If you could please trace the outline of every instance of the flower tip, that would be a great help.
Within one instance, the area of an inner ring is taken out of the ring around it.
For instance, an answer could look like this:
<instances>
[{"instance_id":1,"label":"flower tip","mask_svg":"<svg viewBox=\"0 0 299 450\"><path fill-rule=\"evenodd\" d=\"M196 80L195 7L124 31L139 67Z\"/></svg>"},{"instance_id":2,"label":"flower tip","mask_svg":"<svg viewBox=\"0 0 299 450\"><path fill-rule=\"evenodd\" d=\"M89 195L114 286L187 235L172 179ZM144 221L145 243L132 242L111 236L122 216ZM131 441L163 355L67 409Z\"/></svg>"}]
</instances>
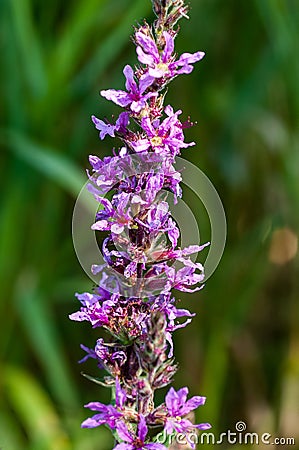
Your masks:
<instances>
[{"instance_id":1,"label":"flower tip","mask_svg":"<svg viewBox=\"0 0 299 450\"><path fill-rule=\"evenodd\" d=\"M204 423L200 424L198 428L202 430L207 430L212 428L212 426L208 423Z\"/></svg>"},{"instance_id":2,"label":"flower tip","mask_svg":"<svg viewBox=\"0 0 299 450\"><path fill-rule=\"evenodd\" d=\"M107 90L101 90L100 93L101 96L105 98L106 98L107 94Z\"/></svg>"}]
</instances>

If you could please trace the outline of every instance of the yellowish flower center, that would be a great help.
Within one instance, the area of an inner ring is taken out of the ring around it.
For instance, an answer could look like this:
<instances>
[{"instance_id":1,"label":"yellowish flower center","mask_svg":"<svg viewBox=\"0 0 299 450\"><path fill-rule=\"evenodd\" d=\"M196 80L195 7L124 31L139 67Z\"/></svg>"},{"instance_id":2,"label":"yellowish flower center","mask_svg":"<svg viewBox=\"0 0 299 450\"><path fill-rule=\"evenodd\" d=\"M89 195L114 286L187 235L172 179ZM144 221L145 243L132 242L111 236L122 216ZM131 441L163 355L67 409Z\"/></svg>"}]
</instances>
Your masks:
<instances>
[{"instance_id":1,"label":"yellowish flower center","mask_svg":"<svg viewBox=\"0 0 299 450\"><path fill-rule=\"evenodd\" d=\"M160 62L162 63L157 64L156 68L157 66L157 68L165 73L168 72L168 65L164 63Z\"/></svg>"},{"instance_id":2,"label":"yellowish flower center","mask_svg":"<svg viewBox=\"0 0 299 450\"><path fill-rule=\"evenodd\" d=\"M158 136L156 136L150 139L151 144L154 148L156 146L161 146L163 142L162 138Z\"/></svg>"}]
</instances>

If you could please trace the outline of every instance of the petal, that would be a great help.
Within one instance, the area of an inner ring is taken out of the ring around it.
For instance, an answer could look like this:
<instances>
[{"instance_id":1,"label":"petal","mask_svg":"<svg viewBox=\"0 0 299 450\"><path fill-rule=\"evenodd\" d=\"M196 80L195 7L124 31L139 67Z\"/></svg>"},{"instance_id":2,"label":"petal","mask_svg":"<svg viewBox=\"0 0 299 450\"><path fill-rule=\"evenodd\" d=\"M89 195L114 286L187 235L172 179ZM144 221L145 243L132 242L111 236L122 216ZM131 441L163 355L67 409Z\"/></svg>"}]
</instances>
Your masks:
<instances>
[{"instance_id":1,"label":"petal","mask_svg":"<svg viewBox=\"0 0 299 450\"><path fill-rule=\"evenodd\" d=\"M164 431L168 434L172 434L172 433L174 429L174 427L172 421L168 420L167 420L165 424L165 426Z\"/></svg>"},{"instance_id":2,"label":"petal","mask_svg":"<svg viewBox=\"0 0 299 450\"><path fill-rule=\"evenodd\" d=\"M69 319L75 321L82 321L89 320L89 317L85 312L79 311L69 315Z\"/></svg>"},{"instance_id":3,"label":"petal","mask_svg":"<svg viewBox=\"0 0 299 450\"><path fill-rule=\"evenodd\" d=\"M133 442L133 438L124 422L120 421L119 421L116 426L116 429L118 434L121 439L129 443L131 443Z\"/></svg>"},{"instance_id":4,"label":"petal","mask_svg":"<svg viewBox=\"0 0 299 450\"><path fill-rule=\"evenodd\" d=\"M202 60L205 55L205 53L200 51L192 54L190 53L183 53L180 57L176 62L176 65L179 65L192 64L196 62Z\"/></svg>"},{"instance_id":5,"label":"petal","mask_svg":"<svg viewBox=\"0 0 299 450\"><path fill-rule=\"evenodd\" d=\"M137 54L139 62L141 62L141 63L149 66L153 66L155 63L154 57L144 52L140 46L139 45L136 49Z\"/></svg>"},{"instance_id":6,"label":"petal","mask_svg":"<svg viewBox=\"0 0 299 450\"><path fill-rule=\"evenodd\" d=\"M168 237L172 244L173 249L174 248L177 246L177 242L180 235L180 232L176 225L176 224L172 218L170 218L169 217L167 226L171 229L168 230Z\"/></svg>"},{"instance_id":7,"label":"petal","mask_svg":"<svg viewBox=\"0 0 299 450\"><path fill-rule=\"evenodd\" d=\"M168 68L159 68L156 66L157 67L153 68L150 67L148 72L151 77L157 78L161 78L166 75L169 71Z\"/></svg>"},{"instance_id":8,"label":"petal","mask_svg":"<svg viewBox=\"0 0 299 450\"><path fill-rule=\"evenodd\" d=\"M100 131L100 138L103 140L107 134L111 136L111 137L115 137L115 132L114 134L115 126L113 125L108 123L108 124L103 121L99 119L94 116L92 116L92 120L96 127L96 129Z\"/></svg>"},{"instance_id":9,"label":"petal","mask_svg":"<svg viewBox=\"0 0 299 450\"><path fill-rule=\"evenodd\" d=\"M99 298L99 297L93 294L89 293L84 293L80 294L76 293L75 295L78 300L80 301L83 306L88 307L89 307L98 302Z\"/></svg>"},{"instance_id":10,"label":"petal","mask_svg":"<svg viewBox=\"0 0 299 450\"><path fill-rule=\"evenodd\" d=\"M164 334L167 342L169 343L170 347L168 355L168 358L172 358L174 351L173 353L174 348L172 336L170 332L169 331L165 331Z\"/></svg>"},{"instance_id":11,"label":"petal","mask_svg":"<svg viewBox=\"0 0 299 450\"><path fill-rule=\"evenodd\" d=\"M95 353L94 349L91 349L82 344L80 346L87 354L80 360L77 362L82 363L86 361L86 360L90 358L97 359L96 353Z\"/></svg>"},{"instance_id":12,"label":"petal","mask_svg":"<svg viewBox=\"0 0 299 450\"><path fill-rule=\"evenodd\" d=\"M126 79L126 84L125 84L127 91L135 93L138 91L136 81L135 83L134 77L134 73L132 68L130 65L126 65L123 71L124 74Z\"/></svg>"},{"instance_id":13,"label":"petal","mask_svg":"<svg viewBox=\"0 0 299 450\"><path fill-rule=\"evenodd\" d=\"M117 223L116 223L111 226L111 232L116 234L120 234L122 233L124 229L124 225Z\"/></svg>"},{"instance_id":14,"label":"petal","mask_svg":"<svg viewBox=\"0 0 299 450\"><path fill-rule=\"evenodd\" d=\"M149 137L151 137L155 136L155 131L149 117L144 117L143 119L142 117L141 125L142 127Z\"/></svg>"},{"instance_id":15,"label":"petal","mask_svg":"<svg viewBox=\"0 0 299 450\"><path fill-rule=\"evenodd\" d=\"M94 265L91 266L91 270L94 275L96 275L102 271L106 266L105 264L99 265L94 264Z\"/></svg>"},{"instance_id":16,"label":"petal","mask_svg":"<svg viewBox=\"0 0 299 450\"><path fill-rule=\"evenodd\" d=\"M178 397L176 392L174 388L172 387L171 387L165 397L165 400L166 406L169 412L172 416L176 414L178 407Z\"/></svg>"},{"instance_id":17,"label":"petal","mask_svg":"<svg viewBox=\"0 0 299 450\"><path fill-rule=\"evenodd\" d=\"M176 309L175 313L176 317L174 318L183 317L193 317L197 314L194 313L191 313L189 310L183 309Z\"/></svg>"},{"instance_id":18,"label":"petal","mask_svg":"<svg viewBox=\"0 0 299 450\"><path fill-rule=\"evenodd\" d=\"M91 402L83 406L86 408L88 408L94 411L99 411L101 412L106 411L107 407L108 406L99 402Z\"/></svg>"},{"instance_id":19,"label":"petal","mask_svg":"<svg viewBox=\"0 0 299 450\"><path fill-rule=\"evenodd\" d=\"M95 420L91 418L90 418L86 419L86 420L82 422L81 427L82 428L94 428L99 426L102 425L102 424Z\"/></svg>"},{"instance_id":20,"label":"petal","mask_svg":"<svg viewBox=\"0 0 299 450\"><path fill-rule=\"evenodd\" d=\"M153 39L141 32L139 30L135 35L136 40L138 44L142 46L143 50L150 55L152 55L154 59L155 59L157 63L159 60L159 53L156 45Z\"/></svg>"},{"instance_id":21,"label":"petal","mask_svg":"<svg viewBox=\"0 0 299 450\"><path fill-rule=\"evenodd\" d=\"M184 64L181 68L176 70L175 73L177 75L185 74L189 74L193 71L193 67L192 65Z\"/></svg>"},{"instance_id":22,"label":"petal","mask_svg":"<svg viewBox=\"0 0 299 450\"><path fill-rule=\"evenodd\" d=\"M164 110L165 112L168 116L172 116L174 115L174 111L171 105L167 105Z\"/></svg>"},{"instance_id":23,"label":"petal","mask_svg":"<svg viewBox=\"0 0 299 450\"><path fill-rule=\"evenodd\" d=\"M131 104L130 108L133 112L138 113L144 108L145 104L145 103L144 99L140 99L139 101L133 101Z\"/></svg>"},{"instance_id":24,"label":"petal","mask_svg":"<svg viewBox=\"0 0 299 450\"><path fill-rule=\"evenodd\" d=\"M130 116L128 112L121 112L117 120L115 125L115 129L118 131L124 132L126 130L128 123L129 125L130 120L129 118Z\"/></svg>"},{"instance_id":25,"label":"petal","mask_svg":"<svg viewBox=\"0 0 299 450\"><path fill-rule=\"evenodd\" d=\"M186 414L195 409L205 404L206 398L207 397L199 396L194 396L185 403L184 408L184 414Z\"/></svg>"},{"instance_id":26,"label":"petal","mask_svg":"<svg viewBox=\"0 0 299 450\"><path fill-rule=\"evenodd\" d=\"M138 436L141 441L144 442L147 434L148 430L146 423L145 417L141 414L140 415L140 420L138 426Z\"/></svg>"},{"instance_id":27,"label":"petal","mask_svg":"<svg viewBox=\"0 0 299 450\"><path fill-rule=\"evenodd\" d=\"M146 449L151 450L167 450L167 446L166 448L164 445L157 443L149 443L151 444L146 444L145 447Z\"/></svg>"},{"instance_id":28,"label":"petal","mask_svg":"<svg viewBox=\"0 0 299 450\"><path fill-rule=\"evenodd\" d=\"M189 323L191 323L192 320L191 319L187 319L186 321L180 324L178 324L172 327L172 331L176 331L178 329L186 327Z\"/></svg>"},{"instance_id":29,"label":"petal","mask_svg":"<svg viewBox=\"0 0 299 450\"><path fill-rule=\"evenodd\" d=\"M191 289L181 285L179 286L175 286L175 289L182 291L180 292L193 293L199 291L203 289L204 285L202 285L202 286Z\"/></svg>"},{"instance_id":30,"label":"petal","mask_svg":"<svg viewBox=\"0 0 299 450\"><path fill-rule=\"evenodd\" d=\"M177 432L185 433L192 429L194 427L193 423L189 420L185 419L181 419L178 415L178 420L174 420L174 427Z\"/></svg>"},{"instance_id":31,"label":"petal","mask_svg":"<svg viewBox=\"0 0 299 450\"><path fill-rule=\"evenodd\" d=\"M93 230L102 231L111 229L110 228L109 226L109 222L106 220L100 220L96 222L91 226L92 231Z\"/></svg>"},{"instance_id":32,"label":"petal","mask_svg":"<svg viewBox=\"0 0 299 450\"><path fill-rule=\"evenodd\" d=\"M122 389L118 378L116 378L115 385L116 388L115 393L116 406L120 407L121 409L124 405L127 397L126 395L126 392Z\"/></svg>"},{"instance_id":33,"label":"petal","mask_svg":"<svg viewBox=\"0 0 299 450\"><path fill-rule=\"evenodd\" d=\"M147 73L141 77L139 81L139 89L141 94L150 86L151 86L154 81L154 77L152 77Z\"/></svg>"},{"instance_id":34,"label":"petal","mask_svg":"<svg viewBox=\"0 0 299 450\"><path fill-rule=\"evenodd\" d=\"M163 53L163 61L164 63L168 62L171 57L174 50L174 39L169 33L165 31L163 34L165 41L165 45Z\"/></svg>"},{"instance_id":35,"label":"petal","mask_svg":"<svg viewBox=\"0 0 299 450\"><path fill-rule=\"evenodd\" d=\"M114 211L114 209L110 201L104 197L103 197L99 195L97 190L92 184L88 184L87 187L88 191L92 193L97 201L104 206L104 208L108 214L113 215Z\"/></svg>"},{"instance_id":36,"label":"petal","mask_svg":"<svg viewBox=\"0 0 299 450\"><path fill-rule=\"evenodd\" d=\"M132 148L133 148L136 153L141 152L146 150L150 147L150 143L148 139L140 139L137 141L133 141L130 143Z\"/></svg>"},{"instance_id":37,"label":"petal","mask_svg":"<svg viewBox=\"0 0 299 450\"><path fill-rule=\"evenodd\" d=\"M201 430L206 430L212 428L212 426L208 423L203 423L194 425L192 426Z\"/></svg>"},{"instance_id":38,"label":"petal","mask_svg":"<svg viewBox=\"0 0 299 450\"><path fill-rule=\"evenodd\" d=\"M114 450L133 450L136 448L133 445L124 443L119 443L121 444L115 445L117 446L112 449Z\"/></svg>"},{"instance_id":39,"label":"petal","mask_svg":"<svg viewBox=\"0 0 299 450\"><path fill-rule=\"evenodd\" d=\"M103 165L103 161L99 158L98 157L93 155L89 155L89 162L93 169L95 170L99 170Z\"/></svg>"},{"instance_id":40,"label":"petal","mask_svg":"<svg viewBox=\"0 0 299 450\"><path fill-rule=\"evenodd\" d=\"M198 245L191 245L187 247L182 250L182 256L186 256L190 254L196 253L201 251L206 247L210 245L210 242L208 242L200 246Z\"/></svg>"},{"instance_id":41,"label":"petal","mask_svg":"<svg viewBox=\"0 0 299 450\"><path fill-rule=\"evenodd\" d=\"M179 401L181 405L185 404L187 397L189 391L187 387L184 387L182 388L177 391L177 396L178 394Z\"/></svg>"},{"instance_id":42,"label":"petal","mask_svg":"<svg viewBox=\"0 0 299 450\"><path fill-rule=\"evenodd\" d=\"M101 95L108 100L112 101L118 105L124 107L128 106L131 102L131 99L128 93L124 91L111 89L109 90L103 90L101 91Z\"/></svg>"}]
</instances>

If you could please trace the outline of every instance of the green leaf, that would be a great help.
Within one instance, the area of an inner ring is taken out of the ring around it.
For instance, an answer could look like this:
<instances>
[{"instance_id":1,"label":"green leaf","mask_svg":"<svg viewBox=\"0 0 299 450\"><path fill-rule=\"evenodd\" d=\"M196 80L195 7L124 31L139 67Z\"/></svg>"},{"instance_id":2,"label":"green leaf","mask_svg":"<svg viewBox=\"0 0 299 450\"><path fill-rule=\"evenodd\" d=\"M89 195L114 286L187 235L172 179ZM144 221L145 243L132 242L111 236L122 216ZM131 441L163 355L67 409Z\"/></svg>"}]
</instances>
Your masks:
<instances>
[{"instance_id":1,"label":"green leaf","mask_svg":"<svg viewBox=\"0 0 299 450\"><path fill-rule=\"evenodd\" d=\"M76 197L86 182L86 179L83 175L83 171L77 168L73 161L53 150L41 144L35 143L25 136L20 133L12 131L6 131L6 136L9 150L13 152L18 157L37 170L43 175L47 177L59 185L73 196Z\"/></svg>"},{"instance_id":2,"label":"green leaf","mask_svg":"<svg viewBox=\"0 0 299 450\"><path fill-rule=\"evenodd\" d=\"M45 93L47 86L46 74L43 61L42 49L41 45L42 41L38 35L33 18L31 0L10 0L10 5L12 17L12 29L15 34L17 43L17 49L24 71L27 83L33 97L40 97Z\"/></svg>"},{"instance_id":3,"label":"green leaf","mask_svg":"<svg viewBox=\"0 0 299 450\"><path fill-rule=\"evenodd\" d=\"M18 367L10 366L6 366L3 372L3 381L6 391L6 395L11 406L15 411L30 440L36 449L43 450L71 450L70 441L63 429L57 412L49 396L41 386L33 375Z\"/></svg>"},{"instance_id":4,"label":"green leaf","mask_svg":"<svg viewBox=\"0 0 299 450\"><path fill-rule=\"evenodd\" d=\"M74 88L81 91L86 89L86 87L96 82L104 71L115 59L122 49L127 44L130 33L132 29L132 25L145 16L150 9L150 1L146 2L142 0L132 2L132 7L128 9L127 14L122 19L118 26L110 34L98 47L94 55L74 80Z\"/></svg>"},{"instance_id":5,"label":"green leaf","mask_svg":"<svg viewBox=\"0 0 299 450\"><path fill-rule=\"evenodd\" d=\"M102 15L103 4L107 3L107 0L87 0L75 2L70 11L70 14L60 37L54 50L51 60L51 65L50 69L51 73L51 80L60 80L60 82L66 81L80 59L82 54L85 50L92 30L96 22ZM102 23L106 19L102 16Z\"/></svg>"},{"instance_id":6,"label":"green leaf","mask_svg":"<svg viewBox=\"0 0 299 450\"><path fill-rule=\"evenodd\" d=\"M61 406L72 408L78 408L80 404L74 383L66 363L66 358L63 349L63 344L56 325L51 318L50 310L44 298L37 288L36 273L27 271L22 273L16 284L15 294L16 306L20 321L35 353L43 368L46 376L49 381L52 392ZM66 348L69 343L67 341Z\"/></svg>"}]
</instances>

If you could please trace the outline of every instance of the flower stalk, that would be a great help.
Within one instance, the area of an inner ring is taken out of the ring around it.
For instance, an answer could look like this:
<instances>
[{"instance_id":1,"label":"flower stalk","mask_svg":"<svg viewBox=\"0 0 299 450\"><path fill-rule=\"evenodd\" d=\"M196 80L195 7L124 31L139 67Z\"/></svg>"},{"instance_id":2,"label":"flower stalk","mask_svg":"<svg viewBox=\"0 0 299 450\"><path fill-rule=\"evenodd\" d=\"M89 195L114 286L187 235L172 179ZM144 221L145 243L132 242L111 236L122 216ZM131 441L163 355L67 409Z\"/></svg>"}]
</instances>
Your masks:
<instances>
[{"instance_id":1,"label":"flower stalk","mask_svg":"<svg viewBox=\"0 0 299 450\"><path fill-rule=\"evenodd\" d=\"M173 331L186 326L194 316L189 310L179 308L171 291L194 292L203 288L204 270L202 265L193 261L190 256L199 252L208 244L180 248L180 231L170 212L171 201L175 203L182 197L181 175L175 168L175 158L182 150L196 144L185 140L184 129L192 125L189 119L183 124L180 120L181 110L175 111L171 105L165 105L165 88L176 76L192 73L194 63L204 58L204 52L176 54L174 50L175 38L179 30L177 24L180 19L187 16L188 9L183 0L151 0L157 18L152 26L146 23L136 28L133 36L139 64L134 68L127 64L124 69L125 90L101 90L101 96L124 108L115 122L91 117L102 141L107 136L120 139L121 147L103 160L92 154L89 159L92 169L88 188L100 205L91 229L105 234L102 245L104 264L92 266L93 274L99 276L99 282L92 293L76 294L81 304L80 310L70 315L70 320L90 322L93 328L104 328L107 338L98 338L94 348L82 347L86 354L80 362L92 357L103 374L102 378L87 377L111 389L113 400L109 406L95 401L84 406L96 413L82 423L82 428L92 428L102 425L109 426L116 440L115 450L161 450L167 447L157 441L157 435L163 431L167 435L190 432L195 429L205 430L211 427L208 423L194 424L186 417L189 413L205 403L205 397L195 396L188 400L188 387L177 390L171 387L161 405L156 405L155 392L171 383L177 370L173 354Z\"/></svg>"}]
</instances>

